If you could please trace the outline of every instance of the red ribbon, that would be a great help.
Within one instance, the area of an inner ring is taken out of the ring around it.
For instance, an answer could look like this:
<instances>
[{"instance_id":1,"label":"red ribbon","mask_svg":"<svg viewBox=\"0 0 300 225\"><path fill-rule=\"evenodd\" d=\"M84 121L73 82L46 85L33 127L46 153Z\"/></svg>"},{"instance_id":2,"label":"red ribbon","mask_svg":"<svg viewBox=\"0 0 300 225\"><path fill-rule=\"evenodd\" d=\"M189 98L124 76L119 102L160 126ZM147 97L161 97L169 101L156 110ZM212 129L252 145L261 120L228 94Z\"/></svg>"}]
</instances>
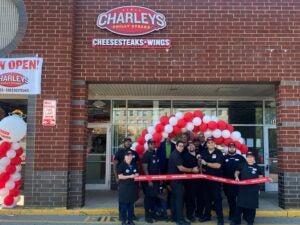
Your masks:
<instances>
[{"instance_id":1,"label":"red ribbon","mask_svg":"<svg viewBox=\"0 0 300 225\"><path fill-rule=\"evenodd\" d=\"M134 177L135 181L142 181L161 180L175 180L194 179L200 179L198 178L210 180L218 182L226 183L230 184L243 185L258 184L263 183L272 182L272 179L268 177L264 177L239 181L236 181L232 179L224 178L210 175L202 174L171 174L167 175L145 175Z\"/></svg>"}]
</instances>

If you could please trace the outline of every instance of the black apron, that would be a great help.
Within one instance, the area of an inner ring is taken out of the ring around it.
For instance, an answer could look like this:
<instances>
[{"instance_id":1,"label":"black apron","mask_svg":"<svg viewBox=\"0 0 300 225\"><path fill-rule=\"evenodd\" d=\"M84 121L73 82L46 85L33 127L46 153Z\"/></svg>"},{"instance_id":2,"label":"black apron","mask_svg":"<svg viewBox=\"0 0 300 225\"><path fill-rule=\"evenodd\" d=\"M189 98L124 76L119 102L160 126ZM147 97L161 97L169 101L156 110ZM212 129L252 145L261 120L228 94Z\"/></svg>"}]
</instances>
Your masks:
<instances>
[{"instance_id":1,"label":"black apron","mask_svg":"<svg viewBox=\"0 0 300 225\"><path fill-rule=\"evenodd\" d=\"M137 193L138 187L137 182L134 181L134 179L129 179L125 180L119 180L119 202L128 203L133 203L135 202L137 197ZM137 173L137 170L135 165L134 164L129 166L121 165L124 166L124 170L123 175L129 175Z\"/></svg>"},{"instance_id":2,"label":"black apron","mask_svg":"<svg viewBox=\"0 0 300 225\"><path fill-rule=\"evenodd\" d=\"M237 200L237 206L245 208L254 209L259 207L259 186L258 184L254 184L252 185L240 185ZM255 165L250 166L246 163L242 166L242 170L240 172L240 180L244 180L249 179L258 178L259 172L259 168Z\"/></svg>"}]
</instances>

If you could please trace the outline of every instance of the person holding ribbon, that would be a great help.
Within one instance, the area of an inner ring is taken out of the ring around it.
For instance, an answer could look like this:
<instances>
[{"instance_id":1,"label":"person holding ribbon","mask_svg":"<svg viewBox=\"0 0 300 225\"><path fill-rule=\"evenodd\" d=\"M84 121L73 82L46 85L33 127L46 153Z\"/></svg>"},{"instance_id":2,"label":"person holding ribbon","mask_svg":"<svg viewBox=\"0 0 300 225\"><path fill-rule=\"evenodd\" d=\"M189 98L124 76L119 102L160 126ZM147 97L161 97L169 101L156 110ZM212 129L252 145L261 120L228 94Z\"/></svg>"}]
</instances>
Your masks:
<instances>
[{"instance_id":1,"label":"person holding ribbon","mask_svg":"<svg viewBox=\"0 0 300 225\"><path fill-rule=\"evenodd\" d=\"M230 224L231 225L241 225L241 216L243 213L243 218L246 220L248 225L253 225L256 213L256 209L259 205L259 184L250 184L248 185L240 185L238 194L237 199L237 206L234 217ZM262 171L255 162L255 155L251 152L246 153L246 163L241 164L235 172L235 180L237 181L257 178L262 176Z\"/></svg>"}]
</instances>

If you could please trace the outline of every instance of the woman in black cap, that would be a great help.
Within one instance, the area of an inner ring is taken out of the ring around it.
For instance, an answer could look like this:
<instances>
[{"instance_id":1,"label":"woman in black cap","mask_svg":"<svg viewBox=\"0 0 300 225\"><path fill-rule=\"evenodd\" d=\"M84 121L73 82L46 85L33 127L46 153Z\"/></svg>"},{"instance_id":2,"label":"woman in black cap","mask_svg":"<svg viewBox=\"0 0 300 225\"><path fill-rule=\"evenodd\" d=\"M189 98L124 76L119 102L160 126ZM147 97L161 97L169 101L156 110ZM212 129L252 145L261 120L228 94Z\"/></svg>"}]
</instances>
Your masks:
<instances>
[{"instance_id":1,"label":"woman in black cap","mask_svg":"<svg viewBox=\"0 0 300 225\"><path fill-rule=\"evenodd\" d=\"M238 194L237 199L237 206L234 217L230 225L237 225L241 224L241 215L243 212L243 217L247 222L248 225L253 225L255 217L256 212L256 208L258 208L259 198L259 184L252 184L250 185L240 185ZM235 180L237 181L241 180L252 179L262 177L262 174L260 169L255 162L255 158L252 152L248 152L246 156L246 163L242 164L235 173Z\"/></svg>"},{"instance_id":2,"label":"woman in black cap","mask_svg":"<svg viewBox=\"0 0 300 225\"><path fill-rule=\"evenodd\" d=\"M136 195L138 186L137 182L134 181L134 177L139 175L138 174L138 170L136 166L136 164L131 163L132 161L133 155L133 151L129 150L125 153L124 160L120 165L119 165L117 173L118 173L119 185L119 202L120 218L122 222L122 225L134 225L133 219L134 211L134 203L136 199Z\"/></svg>"}]
</instances>

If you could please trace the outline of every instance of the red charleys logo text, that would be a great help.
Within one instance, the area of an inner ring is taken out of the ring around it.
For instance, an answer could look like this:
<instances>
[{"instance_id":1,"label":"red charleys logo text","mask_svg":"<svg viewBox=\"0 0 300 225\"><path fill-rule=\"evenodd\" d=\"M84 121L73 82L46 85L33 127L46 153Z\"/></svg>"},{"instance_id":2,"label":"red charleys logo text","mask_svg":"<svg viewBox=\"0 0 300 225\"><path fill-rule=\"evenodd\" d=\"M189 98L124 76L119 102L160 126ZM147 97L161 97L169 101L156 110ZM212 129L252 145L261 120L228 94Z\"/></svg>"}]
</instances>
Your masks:
<instances>
[{"instance_id":1,"label":"red charleys logo text","mask_svg":"<svg viewBox=\"0 0 300 225\"><path fill-rule=\"evenodd\" d=\"M166 27L166 21L164 15L147 8L138 6L123 6L125 7L120 7L112 9L106 13L102 13L98 16L97 21L97 26L102 29L106 29L112 32L120 35L129 36L137 36L142 35L153 32L153 31L157 31Z\"/></svg>"},{"instance_id":2,"label":"red charleys logo text","mask_svg":"<svg viewBox=\"0 0 300 225\"><path fill-rule=\"evenodd\" d=\"M28 78L18 73L15 73L11 72L9 73L5 73L0 75L0 86L11 87L17 87L28 83Z\"/></svg>"}]
</instances>

